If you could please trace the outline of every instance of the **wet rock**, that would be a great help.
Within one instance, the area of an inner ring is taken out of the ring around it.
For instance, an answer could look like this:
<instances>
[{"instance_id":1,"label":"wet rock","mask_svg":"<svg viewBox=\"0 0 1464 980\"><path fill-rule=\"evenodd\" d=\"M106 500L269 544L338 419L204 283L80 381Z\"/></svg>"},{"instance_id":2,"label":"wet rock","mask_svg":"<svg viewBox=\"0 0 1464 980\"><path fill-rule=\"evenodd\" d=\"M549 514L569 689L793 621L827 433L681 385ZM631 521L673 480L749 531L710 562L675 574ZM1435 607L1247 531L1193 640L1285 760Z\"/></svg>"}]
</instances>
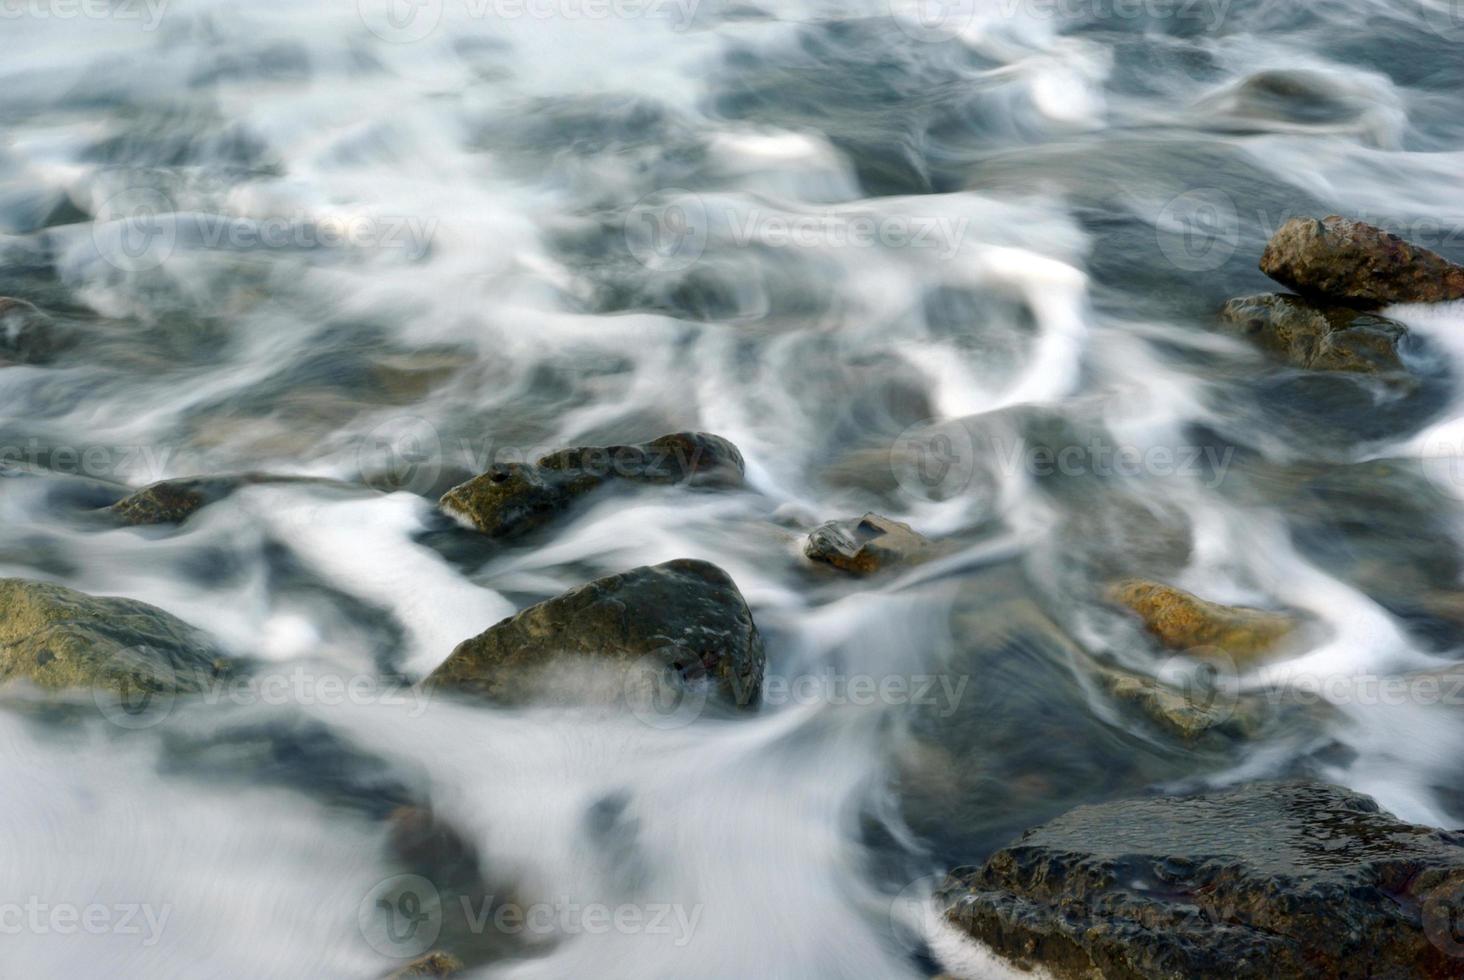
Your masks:
<instances>
[{"instance_id":1,"label":"wet rock","mask_svg":"<svg viewBox=\"0 0 1464 980\"><path fill-rule=\"evenodd\" d=\"M50 690L83 687L121 691L160 692L201 691L215 677L230 670L230 662L206 635L155 606L129 599L96 597L58 585L12 578L0 580L0 684L23 679Z\"/></svg>"},{"instance_id":2,"label":"wet rock","mask_svg":"<svg viewBox=\"0 0 1464 980\"><path fill-rule=\"evenodd\" d=\"M502 464L446 493L439 504L444 512L470 527L497 538L509 538L539 528L567 510L576 500L609 483L675 484L684 483L700 486L735 486L741 484L744 464L740 452L728 440L706 433L676 433L636 446L587 447L566 449L544 457L533 464Z\"/></svg>"},{"instance_id":3,"label":"wet rock","mask_svg":"<svg viewBox=\"0 0 1464 980\"><path fill-rule=\"evenodd\" d=\"M1464 268L1439 255L1374 226L1332 214L1321 221L1309 218L1292 219L1276 232L1263 253L1260 268L1267 275L1297 292L1365 306L1395 303L1434 303L1464 298Z\"/></svg>"},{"instance_id":4,"label":"wet rock","mask_svg":"<svg viewBox=\"0 0 1464 980\"><path fill-rule=\"evenodd\" d=\"M1381 811L1373 800L1337 787L1307 782L1258 784L1186 798L1153 798L1084 806L1024 834L1018 841L994 854L982 867L953 871L940 892L949 922L1024 967L1039 966L1062 978L1299 977L1441 978L1458 976L1460 962L1445 951L1459 946L1449 929L1464 891L1464 835L1405 824Z\"/></svg>"},{"instance_id":5,"label":"wet rock","mask_svg":"<svg viewBox=\"0 0 1464 980\"><path fill-rule=\"evenodd\" d=\"M203 507L217 502L250 485L307 483L327 485L335 482L316 478L280 476L256 473L194 477L160 481L137 491L112 504L108 511L129 525L138 526L180 523Z\"/></svg>"},{"instance_id":6,"label":"wet rock","mask_svg":"<svg viewBox=\"0 0 1464 980\"><path fill-rule=\"evenodd\" d=\"M1299 621L1289 614L1212 603L1177 588L1141 579L1131 579L1113 584L1107 592L1110 600L1127 608L1139 616L1150 633L1170 650L1203 652L1217 648L1243 668L1277 651L1298 629Z\"/></svg>"},{"instance_id":7,"label":"wet rock","mask_svg":"<svg viewBox=\"0 0 1464 980\"><path fill-rule=\"evenodd\" d=\"M941 549L907 525L869 512L856 521L833 521L820 526L809 535L803 552L811 561L830 565L841 570L861 575L870 574L890 567L917 563L935 556Z\"/></svg>"},{"instance_id":8,"label":"wet rock","mask_svg":"<svg viewBox=\"0 0 1464 980\"><path fill-rule=\"evenodd\" d=\"M681 559L596 580L534 606L459 645L425 683L431 688L458 690L506 702L566 697L576 701L610 702L624 695L628 677L649 665L691 683L707 680L722 694L744 707L758 699L765 663L764 647L750 611L732 579L719 567L699 560ZM572 661L607 670L608 686L566 691Z\"/></svg>"},{"instance_id":9,"label":"wet rock","mask_svg":"<svg viewBox=\"0 0 1464 980\"><path fill-rule=\"evenodd\" d=\"M1094 678L1108 695L1116 701L1133 707L1160 729L1187 741L1193 741L1212 733L1241 738L1253 737L1262 727L1268 714L1266 703L1260 695L1237 696L1236 692L1218 684L1211 686L1197 682L1181 687L1171 686L1155 678L1117 667L1093 665L1091 669Z\"/></svg>"},{"instance_id":10,"label":"wet rock","mask_svg":"<svg viewBox=\"0 0 1464 980\"><path fill-rule=\"evenodd\" d=\"M1264 294L1231 300L1222 310L1221 319L1231 328L1276 358L1303 369L1367 373L1396 372L1404 370L1398 351L1399 344L1409 331L1400 323L1350 308L1333 305L1315 305L1300 297L1286 294Z\"/></svg>"},{"instance_id":11,"label":"wet rock","mask_svg":"<svg viewBox=\"0 0 1464 980\"><path fill-rule=\"evenodd\" d=\"M406 980L406 978L443 978L458 974L465 968L462 962L450 954L437 951L425 955L389 975L385 980Z\"/></svg>"},{"instance_id":12,"label":"wet rock","mask_svg":"<svg viewBox=\"0 0 1464 980\"><path fill-rule=\"evenodd\" d=\"M0 359L26 363L42 363L53 357L61 344L54 320L28 301L0 296Z\"/></svg>"}]
</instances>

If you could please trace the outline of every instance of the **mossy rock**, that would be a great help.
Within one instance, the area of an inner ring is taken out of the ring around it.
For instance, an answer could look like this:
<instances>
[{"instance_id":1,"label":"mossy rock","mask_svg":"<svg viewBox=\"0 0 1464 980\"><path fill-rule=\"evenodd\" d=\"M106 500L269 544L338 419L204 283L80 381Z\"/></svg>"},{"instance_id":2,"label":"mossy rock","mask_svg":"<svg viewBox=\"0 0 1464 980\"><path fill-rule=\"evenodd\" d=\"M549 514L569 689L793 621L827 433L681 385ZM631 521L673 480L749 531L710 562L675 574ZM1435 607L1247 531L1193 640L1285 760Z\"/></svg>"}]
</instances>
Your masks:
<instances>
[{"instance_id":1,"label":"mossy rock","mask_svg":"<svg viewBox=\"0 0 1464 980\"><path fill-rule=\"evenodd\" d=\"M855 575L866 575L892 568L916 564L934 557L946 551L905 524L869 512L858 520L828 522L815 529L806 540L804 554L813 562L830 566Z\"/></svg>"},{"instance_id":2,"label":"mossy rock","mask_svg":"<svg viewBox=\"0 0 1464 980\"><path fill-rule=\"evenodd\" d=\"M1343 306L1313 303L1295 295L1264 294L1231 300L1223 309L1220 317L1227 326L1275 358L1301 369L1371 374L1404 372L1405 368L1399 356L1399 346L1409 331L1398 322Z\"/></svg>"},{"instance_id":3,"label":"mossy rock","mask_svg":"<svg viewBox=\"0 0 1464 980\"><path fill-rule=\"evenodd\" d=\"M131 599L98 597L54 584L12 578L0 580L0 685L25 680L47 690L87 688L117 691L194 692L205 690L212 679L230 670L233 662L203 633L157 607Z\"/></svg>"}]
</instances>

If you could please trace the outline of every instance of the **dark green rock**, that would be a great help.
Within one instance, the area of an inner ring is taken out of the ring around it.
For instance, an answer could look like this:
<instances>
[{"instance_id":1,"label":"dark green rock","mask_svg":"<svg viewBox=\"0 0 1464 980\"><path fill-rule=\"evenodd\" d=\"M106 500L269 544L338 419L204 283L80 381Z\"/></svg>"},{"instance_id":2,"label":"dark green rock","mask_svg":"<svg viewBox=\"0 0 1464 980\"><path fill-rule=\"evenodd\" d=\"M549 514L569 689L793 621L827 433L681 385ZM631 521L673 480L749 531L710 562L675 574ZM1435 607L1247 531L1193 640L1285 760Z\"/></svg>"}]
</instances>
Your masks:
<instances>
[{"instance_id":1,"label":"dark green rock","mask_svg":"<svg viewBox=\"0 0 1464 980\"><path fill-rule=\"evenodd\" d=\"M698 560L682 559L598 579L534 606L459 645L425 683L430 687L468 692L508 703L552 697L556 679L573 661L610 669L611 690L573 689L573 700L612 701L622 694L623 674L649 661L688 680L708 679L723 696L744 707L758 700L766 660L762 641L748 607L732 579L717 566Z\"/></svg>"},{"instance_id":2,"label":"dark green rock","mask_svg":"<svg viewBox=\"0 0 1464 980\"><path fill-rule=\"evenodd\" d=\"M737 486L743 479L743 459L734 445L720 437L704 433L677 433L635 446L586 447L567 449L543 457L534 464L501 464L446 493L439 502L443 511L468 526L496 538L510 538L539 528L565 512L579 499L607 484L691 484L701 486Z\"/></svg>"},{"instance_id":3,"label":"dark green rock","mask_svg":"<svg viewBox=\"0 0 1464 980\"><path fill-rule=\"evenodd\" d=\"M1436 978L1460 976L1464 961L1450 956L1446 925L1464 894L1464 835L1405 824L1381 811L1370 798L1318 782L1263 783L1185 798L1151 798L1080 807L1027 833L976 869L956 870L941 891L948 921L1018 964L1042 967L1061 977L1125 980L1206 977L1261 978Z\"/></svg>"},{"instance_id":4,"label":"dark green rock","mask_svg":"<svg viewBox=\"0 0 1464 980\"><path fill-rule=\"evenodd\" d=\"M246 486L270 484L295 484L304 483L341 486L334 481L310 477L277 476L259 473L238 474L181 478L161 481L140 489L111 505L108 511L128 525L139 526L180 523L205 506L222 500Z\"/></svg>"}]
</instances>

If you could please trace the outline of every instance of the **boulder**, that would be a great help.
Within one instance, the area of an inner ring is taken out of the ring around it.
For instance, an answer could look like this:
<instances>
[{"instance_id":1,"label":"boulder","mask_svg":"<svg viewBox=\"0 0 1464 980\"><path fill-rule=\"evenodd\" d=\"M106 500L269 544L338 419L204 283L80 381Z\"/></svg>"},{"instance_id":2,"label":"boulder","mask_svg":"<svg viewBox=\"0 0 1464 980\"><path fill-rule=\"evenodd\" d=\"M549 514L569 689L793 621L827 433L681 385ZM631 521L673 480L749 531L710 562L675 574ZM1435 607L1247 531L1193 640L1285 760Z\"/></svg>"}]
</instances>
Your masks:
<instances>
[{"instance_id":1,"label":"boulder","mask_svg":"<svg viewBox=\"0 0 1464 980\"><path fill-rule=\"evenodd\" d=\"M1221 320L1233 330L1273 356L1296 367L1313 370L1366 373L1397 372L1404 370L1397 348L1409 331L1400 323L1351 308L1325 304L1315 305L1300 297L1286 294L1264 294L1232 300L1222 309Z\"/></svg>"},{"instance_id":2,"label":"boulder","mask_svg":"<svg viewBox=\"0 0 1464 980\"><path fill-rule=\"evenodd\" d=\"M1464 298L1464 267L1381 229L1362 222L1334 215L1321 220L1302 218L1290 220L1276 232L1264 251L1259 268L1267 275L1298 293L1364 306L1376 306L1397 303L1434 303Z\"/></svg>"},{"instance_id":3,"label":"boulder","mask_svg":"<svg viewBox=\"0 0 1464 980\"><path fill-rule=\"evenodd\" d=\"M742 482L744 464L739 450L727 440L707 433L676 433L640 445L570 448L545 456L533 464L498 464L483 474L448 491L440 500L442 511L467 526L497 538L511 538L539 528L564 512L579 499L606 484L691 484L701 486L736 486Z\"/></svg>"},{"instance_id":4,"label":"boulder","mask_svg":"<svg viewBox=\"0 0 1464 980\"><path fill-rule=\"evenodd\" d=\"M1185 591L1159 583L1140 579L1131 579L1112 584L1108 593L1110 600L1129 609L1139 617L1148 631L1166 648L1177 651L1191 651L1200 655L1218 649L1242 669L1276 652L1298 629L1299 621L1290 614L1224 605L1207 601Z\"/></svg>"},{"instance_id":5,"label":"boulder","mask_svg":"<svg viewBox=\"0 0 1464 980\"><path fill-rule=\"evenodd\" d=\"M54 584L12 578L0 580L0 685L23 679L49 690L84 687L122 691L165 692L195 692L204 690L213 678L229 671L231 663L208 636L155 606L129 599L97 597Z\"/></svg>"},{"instance_id":6,"label":"boulder","mask_svg":"<svg viewBox=\"0 0 1464 980\"><path fill-rule=\"evenodd\" d=\"M813 562L830 565L843 571L859 575L869 574L895 566L914 564L932 557L940 551L937 546L905 524L870 513L855 521L832 521L817 527L808 538L803 552Z\"/></svg>"},{"instance_id":7,"label":"boulder","mask_svg":"<svg viewBox=\"0 0 1464 980\"><path fill-rule=\"evenodd\" d=\"M1311 782L1260 783L1191 797L1142 799L1083 806L1026 833L980 867L954 870L938 893L947 922L1024 967L1041 967L1060 978L1123 980L1201 977L1270 978L1439 978L1460 976L1460 941L1451 930L1464 890L1464 835L1406 824L1381 811L1374 800L1337 787Z\"/></svg>"},{"instance_id":8,"label":"boulder","mask_svg":"<svg viewBox=\"0 0 1464 980\"><path fill-rule=\"evenodd\" d=\"M26 363L40 363L50 359L59 348L59 336L53 319L28 301L0 296L0 359Z\"/></svg>"},{"instance_id":9,"label":"boulder","mask_svg":"<svg viewBox=\"0 0 1464 980\"><path fill-rule=\"evenodd\" d=\"M705 561L682 559L598 579L527 609L459 645L425 683L429 688L463 691L503 702L534 700L571 687L571 700L612 701L624 695L627 678L648 663L687 682L710 681L717 691L743 707L758 700L765 664L763 643L745 601L727 572ZM567 676L574 662L609 671L610 688L583 690Z\"/></svg>"}]
</instances>

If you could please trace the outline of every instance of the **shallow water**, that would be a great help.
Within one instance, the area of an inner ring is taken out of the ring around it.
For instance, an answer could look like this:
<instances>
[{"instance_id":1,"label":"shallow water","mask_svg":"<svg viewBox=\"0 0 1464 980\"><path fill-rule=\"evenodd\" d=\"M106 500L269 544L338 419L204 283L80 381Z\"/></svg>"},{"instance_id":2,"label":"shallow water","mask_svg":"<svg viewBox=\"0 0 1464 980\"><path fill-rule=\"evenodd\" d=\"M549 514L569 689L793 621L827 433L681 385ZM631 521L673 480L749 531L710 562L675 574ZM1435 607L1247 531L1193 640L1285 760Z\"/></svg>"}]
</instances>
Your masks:
<instances>
[{"instance_id":1,"label":"shallow water","mask_svg":"<svg viewBox=\"0 0 1464 980\"><path fill-rule=\"evenodd\" d=\"M922 904L939 870L979 860L1024 829L1084 801L1305 772L1367 792L1405 820L1461 824L1459 691L1422 692L1406 678L1458 659L1464 495L1463 308L1400 308L1415 385L1282 369L1214 325L1225 299L1270 289L1255 263L1269 234L1295 214L1349 213L1464 261L1464 126L1457 111L1464 29L1446 5L1398 0L1123 5L973 0L949 5L675 2L612 8L580 4L187 2L158 0L67 16L43 4L6 6L0 88L0 290L49 308L73 340L50 364L0 367L0 572L154 603L270 665L277 681L116 715L83 694L62 708L13 689L0 702L0 925L5 976L376 977L434 946L453 947L482 976L921 977L954 952ZM750 718L695 704L622 715L457 705L410 689L459 643L521 607L598 576L684 556L717 562L745 594L770 651L763 703ZM1234 679L1240 691L1313 702L1250 739L1173 740L1094 686L1093 657L1155 675L1169 669L1133 624L1098 601L1102 583L1124 574L1163 579L1216 601L1301 610L1320 627L1293 660ZM528 541L501 547L444 525L430 501L491 463L693 429L724 435L747 457L748 487L728 493L666 487L604 496ZM818 573L799 554L809 528L872 510L952 544L939 562L870 581ZM153 479L248 469L345 481L249 487L171 529L115 529L90 511ZM478 855L468 883L424 874L391 845L390 813L425 801ZM525 925L486 914L503 903L533 913ZM99 908L89 929L51 913Z\"/></svg>"}]
</instances>

